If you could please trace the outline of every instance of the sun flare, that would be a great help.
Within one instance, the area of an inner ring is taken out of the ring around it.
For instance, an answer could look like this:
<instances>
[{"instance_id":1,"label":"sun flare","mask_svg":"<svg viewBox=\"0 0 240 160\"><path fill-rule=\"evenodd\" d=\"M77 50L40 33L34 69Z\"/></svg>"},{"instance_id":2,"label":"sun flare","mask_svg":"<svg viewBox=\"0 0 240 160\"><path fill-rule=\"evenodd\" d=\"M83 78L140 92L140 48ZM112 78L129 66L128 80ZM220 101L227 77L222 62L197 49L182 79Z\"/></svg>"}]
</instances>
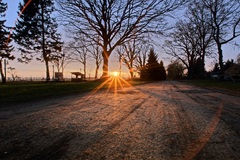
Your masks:
<instances>
[{"instance_id":1,"label":"sun flare","mask_svg":"<svg viewBox=\"0 0 240 160\"><path fill-rule=\"evenodd\" d=\"M113 74L114 77L118 77L119 76L119 72L114 71Z\"/></svg>"}]
</instances>

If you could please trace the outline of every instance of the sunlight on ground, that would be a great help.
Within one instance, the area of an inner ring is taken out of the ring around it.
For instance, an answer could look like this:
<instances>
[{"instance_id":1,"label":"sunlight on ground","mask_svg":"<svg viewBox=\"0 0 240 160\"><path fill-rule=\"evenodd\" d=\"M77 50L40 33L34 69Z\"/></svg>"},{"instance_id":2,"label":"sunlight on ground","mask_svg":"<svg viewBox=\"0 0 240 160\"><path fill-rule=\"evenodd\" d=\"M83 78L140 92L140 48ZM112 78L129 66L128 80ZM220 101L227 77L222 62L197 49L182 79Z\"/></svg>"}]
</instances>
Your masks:
<instances>
[{"instance_id":1,"label":"sunlight on ground","mask_svg":"<svg viewBox=\"0 0 240 160\"><path fill-rule=\"evenodd\" d=\"M188 145L186 148L184 155L183 155L185 159L192 159L201 151L202 151L205 146L209 141L211 137L216 129L216 127L220 120L220 117L223 111L223 104L221 104L221 107L217 111L213 117L209 124L202 132L196 140L189 144ZM104 81L91 92L90 95L87 96L87 100L88 98L92 98L91 96L101 89L104 88L106 88L107 85L107 89L104 91L107 95L109 92L113 92L114 94L114 98L112 103L115 103L115 100L118 96L118 91L122 91L125 92L124 88L128 87L132 87L132 85L125 80L120 76L120 73L115 71L115 72L110 73L110 77L108 78ZM19 14L19 16L23 13L26 8L31 2L33 0L29 0L23 8ZM8 43L10 39L11 34L10 32L7 42ZM11 31L12 32L14 28L12 28Z\"/></svg>"},{"instance_id":2,"label":"sunlight on ground","mask_svg":"<svg viewBox=\"0 0 240 160\"><path fill-rule=\"evenodd\" d=\"M104 81L98 86L90 93L89 97L90 99L90 96L94 94L101 89L106 88L106 89L105 93L108 94L109 92L113 92L114 93L114 97L117 97L117 93L119 89L120 90L124 92L125 92L124 88L128 87L132 87L132 85L121 77L119 76L119 72L112 72L111 77L108 78Z\"/></svg>"},{"instance_id":3,"label":"sunlight on ground","mask_svg":"<svg viewBox=\"0 0 240 160\"><path fill-rule=\"evenodd\" d=\"M217 124L219 123L220 117L222 113L223 109L223 103L222 103L220 108L219 109L212 118L212 119L209 123L209 124L198 137L196 140L191 143L187 144L187 147L183 155L185 159L193 159L197 154L203 150L205 146L209 141L211 137L216 129ZM126 93L124 89L124 88L129 87L133 87L132 85L125 80L119 76L119 72L112 72L112 76L107 79L103 82L97 87L94 90L91 94L92 95L102 88L107 86L107 89L103 92L107 95L110 91L114 95L112 101L113 106L115 106L115 102L117 102L118 93L119 91L123 91L123 93ZM198 144L197 146L194 144ZM135 89L137 88L132 88Z\"/></svg>"}]
</instances>

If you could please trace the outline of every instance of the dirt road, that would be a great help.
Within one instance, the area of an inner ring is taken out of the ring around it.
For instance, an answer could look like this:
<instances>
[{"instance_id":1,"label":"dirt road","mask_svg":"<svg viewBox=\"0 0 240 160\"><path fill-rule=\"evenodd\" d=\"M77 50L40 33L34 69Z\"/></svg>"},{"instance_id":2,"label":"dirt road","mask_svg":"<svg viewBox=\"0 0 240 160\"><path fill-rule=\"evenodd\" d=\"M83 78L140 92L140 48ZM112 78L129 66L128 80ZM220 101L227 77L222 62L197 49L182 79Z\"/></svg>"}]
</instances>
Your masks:
<instances>
[{"instance_id":1,"label":"dirt road","mask_svg":"<svg viewBox=\"0 0 240 160\"><path fill-rule=\"evenodd\" d=\"M0 159L32 159L36 160L51 159L127 159L131 160L150 159L162 160L174 159L178 160L185 159L215 159L219 160L236 159L240 159L240 98L228 95L215 91L203 89L178 82L166 81L121 89L110 91L102 90L92 94L82 95L33 104L27 104L0 110Z\"/></svg>"}]
</instances>

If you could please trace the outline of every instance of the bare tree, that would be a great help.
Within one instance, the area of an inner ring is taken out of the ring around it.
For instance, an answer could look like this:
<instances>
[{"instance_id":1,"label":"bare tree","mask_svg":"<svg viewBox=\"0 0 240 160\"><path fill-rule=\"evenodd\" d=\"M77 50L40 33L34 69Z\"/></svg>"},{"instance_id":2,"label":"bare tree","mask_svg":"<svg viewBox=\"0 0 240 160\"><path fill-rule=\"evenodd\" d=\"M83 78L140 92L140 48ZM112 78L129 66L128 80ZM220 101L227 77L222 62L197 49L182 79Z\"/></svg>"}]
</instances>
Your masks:
<instances>
[{"instance_id":1,"label":"bare tree","mask_svg":"<svg viewBox=\"0 0 240 160\"><path fill-rule=\"evenodd\" d=\"M12 81L15 81L21 77L19 77L17 76L17 72L15 68L13 67L8 67L8 72L11 76L12 77Z\"/></svg>"},{"instance_id":2,"label":"bare tree","mask_svg":"<svg viewBox=\"0 0 240 160\"><path fill-rule=\"evenodd\" d=\"M163 20L167 15L169 13L177 8L187 0L118 0L57 0L58 4L59 11L63 18L63 23L68 26L71 30L82 34L89 39L96 42L100 47L101 45L103 51L102 55L104 64L103 65L103 71L102 78L107 77L108 75L108 61L109 57L113 51L117 46L121 45L135 37L138 37L143 34L151 32L157 33L161 32L163 24ZM96 36L100 36L100 41L96 41Z\"/></svg>"},{"instance_id":3,"label":"bare tree","mask_svg":"<svg viewBox=\"0 0 240 160\"><path fill-rule=\"evenodd\" d=\"M139 51L138 47L136 43L136 39L133 39L130 43L130 41L120 47L117 51L117 52L119 56L120 63L124 62L123 63L125 64L129 71L131 79L133 78L134 70L134 62L137 57Z\"/></svg>"},{"instance_id":4,"label":"bare tree","mask_svg":"<svg viewBox=\"0 0 240 160\"><path fill-rule=\"evenodd\" d=\"M137 52L137 56L134 63L135 68L138 70L139 74L140 74L141 71L147 63L147 56L150 49L154 47L148 42L144 40L145 41L141 41L138 45L140 46L138 46L139 48L139 52Z\"/></svg>"},{"instance_id":5,"label":"bare tree","mask_svg":"<svg viewBox=\"0 0 240 160\"><path fill-rule=\"evenodd\" d=\"M71 53L71 59L74 61L80 62L83 66L83 72L85 77L86 75L87 62L88 54L88 49L84 40L84 38L80 37L79 38L75 38L73 42L72 40L69 44L69 48L72 52Z\"/></svg>"},{"instance_id":6,"label":"bare tree","mask_svg":"<svg viewBox=\"0 0 240 160\"><path fill-rule=\"evenodd\" d=\"M54 65L55 66L56 66L58 72L62 72L62 78L64 77L63 74L64 74L64 70L68 64L69 64L73 61L71 56L71 52L69 52L69 48L67 47L61 46L64 48L60 49L63 51L61 52L57 52L57 54L52 57L51 61Z\"/></svg>"},{"instance_id":7,"label":"bare tree","mask_svg":"<svg viewBox=\"0 0 240 160\"><path fill-rule=\"evenodd\" d=\"M95 79L99 78L98 77L98 71L100 67L100 66L102 63L102 51L99 45L97 44L92 43L92 44L89 45L88 50L90 54L90 57L94 59L96 68L95 69Z\"/></svg>"},{"instance_id":8,"label":"bare tree","mask_svg":"<svg viewBox=\"0 0 240 160\"><path fill-rule=\"evenodd\" d=\"M181 19L179 22L177 22L175 31L174 32L170 34L171 40L166 40L164 45L164 49L167 54L178 59L185 65L188 70L188 76L191 77L193 76L194 68L194 64L197 58L197 56L199 52L199 48L198 43L199 45L199 40L198 36L196 32L196 26L193 26L191 23L187 22L183 22Z\"/></svg>"},{"instance_id":9,"label":"bare tree","mask_svg":"<svg viewBox=\"0 0 240 160\"><path fill-rule=\"evenodd\" d=\"M219 62L220 68L222 72L223 70L223 55L222 46L230 42L240 35L240 5L239 0L201 0L202 6L208 10L208 15L209 13L211 18L211 22L210 24L214 33L213 36L215 42L218 50Z\"/></svg>"},{"instance_id":10,"label":"bare tree","mask_svg":"<svg viewBox=\"0 0 240 160\"><path fill-rule=\"evenodd\" d=\"M211 50L213 45L213 31L211 25L210 26L211 21L210 14L205 10L208 10L200 5L202 4L197 1L193 1L188 5L188 9L185 16L189 21L191 24L192 25L196 27L196 29L195 31L198 38L197 40L199 49L199 53L198 54L200 61L201 64L199 69L202 71L200 71L201 73L199 74L203 74L205 71L205 60L206 56L210 57L214 52Z\"/></svg>"}]
</instances>

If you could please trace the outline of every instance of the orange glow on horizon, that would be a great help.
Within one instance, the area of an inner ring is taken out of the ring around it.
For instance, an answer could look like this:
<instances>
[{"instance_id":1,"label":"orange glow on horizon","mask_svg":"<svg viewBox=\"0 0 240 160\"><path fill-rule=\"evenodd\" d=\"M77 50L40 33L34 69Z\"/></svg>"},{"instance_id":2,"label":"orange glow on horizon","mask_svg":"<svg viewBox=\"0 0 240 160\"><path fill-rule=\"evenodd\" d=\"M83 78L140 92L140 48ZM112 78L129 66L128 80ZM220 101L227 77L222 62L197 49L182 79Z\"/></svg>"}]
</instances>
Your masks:
<instances>
[{"instance_id":1,"label":"orange glow on horizon","mask_svg":"<svg viewBox=\"0 0 240 160\"><path fill-rule=\"evenodd\" d=\"M133 87L131 84L121 77L119 76L119 72L113 72L109 74L113 76L111 76L104 81L91 92L89 94L87 99L89 98L101 89L105 89L104 93L107 94L110 92L114 93L114 97L117 97L118 91L121 90L121 92L126 93L124 89L129 87ZM134 86L134 91L136 89Z\"/></svg>"},{"instance_id":2,"label":"orange glow on horizon","mask_svg":"<svg viewBox=\"0 0 240 160\"><path fill-rule=\"evenodd\" d=\"M114 71L113 73L112 73L114 77L118 77L119 76L119 72Z\"/></svg>"}]
</instances>

